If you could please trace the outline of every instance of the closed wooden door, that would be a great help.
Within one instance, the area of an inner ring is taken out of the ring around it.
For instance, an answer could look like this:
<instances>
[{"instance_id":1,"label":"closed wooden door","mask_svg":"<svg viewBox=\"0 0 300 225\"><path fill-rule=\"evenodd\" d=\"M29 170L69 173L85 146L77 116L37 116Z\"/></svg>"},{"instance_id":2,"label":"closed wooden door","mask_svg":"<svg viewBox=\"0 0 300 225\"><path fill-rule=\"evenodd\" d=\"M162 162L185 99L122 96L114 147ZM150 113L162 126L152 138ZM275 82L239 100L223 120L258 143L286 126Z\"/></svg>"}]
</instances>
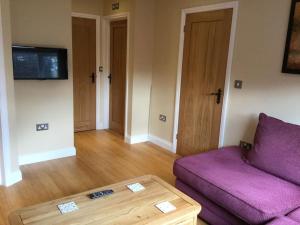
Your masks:
<instances>
[{"instance_id":1,"label":"closed wooden door","mask_svg":"<svg viewBox=\"0 0 300 225\"><path fill-rule=\"evenodd\" d=\"M177 139L177 153L181 155L190 155L218 147L223 98L227 63L231 29L232 17L232 9L221 10L208 12L195 13L187 15L186 19L184 49L181 86L181 91L179 117L179 125Z\"/></svg>"},{"instance_id":2,"label":"closed wooden door","mask_svg":"<svg viewBox=\"0 0 300 225\"><path fill-rule=\"evenodd\" d=\"M109 128L114 131L124 136L125 118L125 101L126 85L126 81L127 41L127 23L126 19L121 21L115 21L111 22L110 27L110 103L109 124Z\"/></svg>"},{"instance_id":3,"label":"closed wooden door","mask_svg":"<svg viewBox=\"0 0 300 225\"><path fill-rule=\"evenodd\" d=\"M96 129L96 21L92 19L80 18L73 17L72 22L73 56L73 83L74 91L73 89L74 99L74 124L75 132L81 131L92 130Z\"/></svg>"}]
</instances>

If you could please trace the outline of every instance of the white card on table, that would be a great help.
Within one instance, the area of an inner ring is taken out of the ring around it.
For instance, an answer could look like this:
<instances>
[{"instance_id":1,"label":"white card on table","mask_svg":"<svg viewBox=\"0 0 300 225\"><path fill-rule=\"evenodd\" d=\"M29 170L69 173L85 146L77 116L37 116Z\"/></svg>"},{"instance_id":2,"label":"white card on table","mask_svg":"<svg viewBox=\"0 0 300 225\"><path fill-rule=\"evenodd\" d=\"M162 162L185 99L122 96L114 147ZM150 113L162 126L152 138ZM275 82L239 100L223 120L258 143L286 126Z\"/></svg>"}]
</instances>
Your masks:
<instances>
[{"instance_id":1,"label":"white card on table","mask_svg":"<svg viewBox=\"0 0 300 225\"><path fill-rule=\"evenodd\" d=\"M176 207L172 204L170 202L166 201L167 202L158 203L160 204L155 205L160 211L164 213L168 213L173 211L176 210Z\"/></svg>"},{"instance_id":2,"label":"white card on table","mask_svg":"<svg viewBox=\"0 0 300 225\"><path fill-rule=\"evenodd\" d=\"M139 183L132 183L134 184L130 184L126 186L133 192L137 192L141 191L145 189L145 187Z\"/></svg>"},{"instance_id":3,"label":"white card on table","mask_svg":"<svg viewBox=\"0 0 300 225\"><path fill-rule=\"evenodd\" d=\"M57 205L58 209L60 210L61 214L64 214L69 213L75 211L79 209L75 202L67 202L69 203L65 203Z\"/></svg>"}]
</instances>

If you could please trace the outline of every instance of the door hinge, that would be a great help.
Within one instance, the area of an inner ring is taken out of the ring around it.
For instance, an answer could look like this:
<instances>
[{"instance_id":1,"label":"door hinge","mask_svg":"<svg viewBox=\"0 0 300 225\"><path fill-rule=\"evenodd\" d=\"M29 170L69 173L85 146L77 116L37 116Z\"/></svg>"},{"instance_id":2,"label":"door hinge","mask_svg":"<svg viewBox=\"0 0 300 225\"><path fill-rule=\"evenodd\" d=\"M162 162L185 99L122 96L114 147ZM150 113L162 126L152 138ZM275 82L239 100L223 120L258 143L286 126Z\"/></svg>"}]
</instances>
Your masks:
<instances>
[{"instance_id":1,"label":"door hinge","mask_svg":"<svg viewBox=\"0 0 300 225\"><path fill-rule=\"evenodd\" d=\"M176 139L178 139L178 134L176 134Z\"/></svg>"},{"instance_id":2,"label":"door hinge","mask_svg":"<svg viewBox=\"0 0 300 225\"><path fill-rule=\"evenodd\" d=\"M99 66L99 72L103 72L103 66Z\"/></svg>"}]
</instances>

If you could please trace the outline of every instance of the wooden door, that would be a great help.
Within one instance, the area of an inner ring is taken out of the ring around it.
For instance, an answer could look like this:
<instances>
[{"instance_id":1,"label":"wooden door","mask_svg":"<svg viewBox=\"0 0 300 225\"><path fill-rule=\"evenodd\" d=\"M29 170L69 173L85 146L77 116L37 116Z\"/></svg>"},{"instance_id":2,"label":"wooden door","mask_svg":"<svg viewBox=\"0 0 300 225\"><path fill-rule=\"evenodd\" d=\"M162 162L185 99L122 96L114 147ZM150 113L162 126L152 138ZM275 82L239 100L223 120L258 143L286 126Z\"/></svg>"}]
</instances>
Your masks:
<instances>
[{"instance_id":1,"label":"wooden door","mask_svg":"<svg viewBox=\"0 0 300 225\"><path fill-rule=\"evenodd\" d=\"M179 125L177 139L177 153L181 155L190 155L218 147L224 87L230 38L233 9L222 10L207 12L196 13L187 15L186 19L184 49L181 86L181 91L179 117Z\"/></svg>"},{"instance_id":2,"label":"wooden door","mask_svg":"<svg viewBox=\"0 0 300 225\"><path fill-rule=\"evenodd\" d=\"M110 29L110 92L110 103L109 124L109 128L114 131L124 136L125 118L125 104L126 82L126 78L127 44L127 23L126 19L121 21L115 21L111 22Z\"/></svg>"},{"instance_id":3,"label":"wooden door","mask_svg":"<svg viewBox=\"0 0 300 225\"><path fill-rule=\"evenodd\" d=\"M72 22L73 51L73 66L74 108L74 124L75 132L81 131L92 130L96 129L96 21L93 19L79 18L73 17Z\"/></svg>"}]
</instances>

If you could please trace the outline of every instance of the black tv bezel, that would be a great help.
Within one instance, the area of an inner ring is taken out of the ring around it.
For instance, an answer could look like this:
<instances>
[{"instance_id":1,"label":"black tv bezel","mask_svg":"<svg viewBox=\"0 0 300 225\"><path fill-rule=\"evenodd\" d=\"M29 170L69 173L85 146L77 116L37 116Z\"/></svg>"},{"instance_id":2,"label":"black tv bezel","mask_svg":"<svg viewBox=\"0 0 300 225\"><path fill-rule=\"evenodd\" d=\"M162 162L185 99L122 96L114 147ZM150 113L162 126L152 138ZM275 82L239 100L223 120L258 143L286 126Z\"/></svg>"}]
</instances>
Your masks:
<instances>
[{"instance_id":1,"label":"black tv bezel","mask_svg":"<svg viewBox=\"0 0 300 225\"><path fill-rule=\"evenodd\" d=\"M43 78L33 77L19 78L14 75L16 74L13 74L14 78L14 80L67 80L69 79L68 62L68 49L64 48L43 47L34 46L18 45L13 45L12 48L12 54L15 48L16 49L36 49L44 51L63 51L65 55L64 58L66 59L66 63L65 72L66 76L60 76L57 78Z\"/></svg>"}]
</instances>

